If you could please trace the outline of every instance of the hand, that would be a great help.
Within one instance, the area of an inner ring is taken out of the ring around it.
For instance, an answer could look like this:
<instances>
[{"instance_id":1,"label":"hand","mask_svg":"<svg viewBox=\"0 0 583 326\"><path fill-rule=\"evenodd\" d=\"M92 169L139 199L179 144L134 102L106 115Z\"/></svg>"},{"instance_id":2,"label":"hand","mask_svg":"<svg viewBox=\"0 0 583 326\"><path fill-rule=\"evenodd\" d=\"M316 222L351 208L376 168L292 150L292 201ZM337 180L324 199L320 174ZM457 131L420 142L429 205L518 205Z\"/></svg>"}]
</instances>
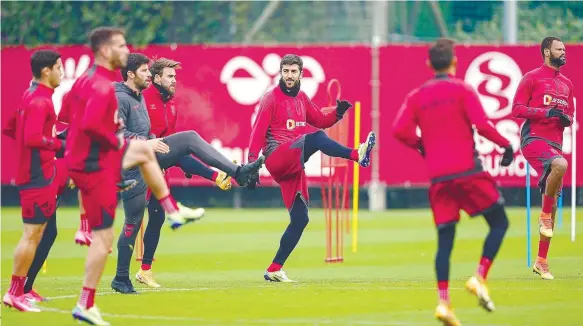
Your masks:
<instances>
[{"instance_id":1,"label":"hand","mask_svg":"<svg viewBox=\"0 0 583 326\"><path fill-rule=\"evenodd\" d=\"M155 152L166 154L166 153L170 152L170 148L169 147L163 140L163 138L155 138L157 139L152 139L147 141L148 143L152 148Z\"/></svg>"},{"instance_id":2,"label":"hand","mask_svg":"<svg viewBox=\"0 0 583 326\"><path fill-rule=\"evenodd\" d=\"M512 147L513 146L509 146L505 148L505 152L503 153L503 157L500 164L502 165L500 166L506 167L510 165L514 159L514 151Z\"/></svg>"},{"instance_id":3,"label":"hand","mask_svg":"<svg viewBox=\"0 0 583 326\"><path fill-rule=\"evenodd\" d=\"M564 111L560 110L555 106L554 108L550 109L547 113L547 117L551 118L554 117L558 117L563 127L567 127L571 125L573 123L572 122L569 116L564 113Z\"/></svg>"},{"instance_id":4,"label":"hand","mask_svg":"<svg viewBox=\"0 0 583 326\"><path fill-rule=\"evenodd\" d=\"M72 179L70 178L67 186L68 186L69 189L71 189L75 188L75 185Z\"/></svg>"},{"instance_id":5,"label":"hand","mask_svg":"<svg viewBox=\"0 0 583 326\"><path fill-rule=\"evenodd\" d=\"M352 105L351 103L345 100L339 101L341 100L337 100L336 114L339 119L341 119L345 113Z\"/></svg>"}]
</instances>

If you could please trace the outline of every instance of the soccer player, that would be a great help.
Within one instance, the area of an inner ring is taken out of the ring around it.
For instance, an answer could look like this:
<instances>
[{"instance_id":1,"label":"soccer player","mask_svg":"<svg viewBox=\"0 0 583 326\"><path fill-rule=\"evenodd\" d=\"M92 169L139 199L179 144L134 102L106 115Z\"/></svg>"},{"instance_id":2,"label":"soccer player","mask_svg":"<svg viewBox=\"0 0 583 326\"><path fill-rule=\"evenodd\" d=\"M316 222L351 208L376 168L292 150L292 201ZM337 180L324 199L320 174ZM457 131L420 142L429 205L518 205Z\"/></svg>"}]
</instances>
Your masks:
<instances>
[{"instance_id":1,"label":"soccer player","mask_svg":"<svg viewBox=\"0 0 583 326\"><path fill-rule=\"evenodd\" d=\"M331 127L343 117L345 113L352 105L347 101L337 101L336 110L324 114L300 89L300 83L303 73L303 61L298 55L288 54L281 59L280 66L281 78L278 85L264 95L261 101L258 116L253 126L250 141L248 157L249 162L255 161L261 149L266 159L265 164L273 179L280 185L284 203L290 213L290 222L281 239L279 248L274 258L264 274L265 280L279 282L295 282L288 278L282 267L299 241L303 232L309 221L308 212L308 191L304 165L312 155L318 151L332 157L338 157L357 162L364 167L370 166L370 155L376 141L376 136L373 132L369 133L366 142L360 145L358 151L341 145L329 138L323 130L307 133L307 125L322 129ZM250 183L248 188L254 189L257 183Z\"/></svg>"},{"instance_id":2,"label":"soccer player","mask_svg":"<svg viewBox=\"0 0 583 326\"><path fill-rule=\"evenodd\" d=\"M533 271L540 275L542 279L551 280L555 278L550 271L547 260L547 256L553 232L556 210L556 201L561 192L563 177L569 164L562 155L563 135L564 128L572 125L574 113L573 86L571 81L560 72L560 67L566 64L565 46L558 37L545 37L541 43L541 54L544 61L541 67L535 69L524 75L517 89L513 104L513 116L526 120L521 129L521 152L531 166L540 176L538 184L542 195L542 209L539 219L539 231L540 235L537 259L533 267Z\"/></svg>"},{"instance_id":3,"label":"soccer player","mask_svg":"<svg viewBox=\"0 0 583 326\"><path fill-rule=\"evenodd\" d=\"M438 246L435 261L435 268L437 276L439 301L435 316L446 325L461 325L451 308L448 288L451 252L452 252L457 224L460 218L460 209L472 216L484 215L490 229L486 237L476 274L466 282L466 288L478 297L480 305L488 311L494 311L494 305L489 296L486 280L491 265L502 243L509 224L503 205L503 200L491 175L484 171L475 149L473 125L478 133L505 150L500 165L507 166L513 161L513 150L509 141L500 135L488 120L477 95L468 84L454 77L456 71L457 59L454 54L454 42L447 39L439 39L429 50L428 66L435 72L435 77L408 94L394 122L394 135L402 143L419 151L426 161L430 180L429 199L438 233ZM418 126L421 131L421 138L415 133Z\"/></svg>"},{"instance_id":4,"label":"soccer player","mask_svg":"<svg viewBox=\"0 0 583 326\"><path fill-rule=\"evenodd\" d=\"M13 272L10 288L3 298L4 304L26 312L41 312L30 300L42 299L32 291L32 283L49 252L56 237L56 214L57 198L69 183L66 165L63 160L56 160L55 152L64 149L64 142L56 138L54 132L56 116L51 98L55 88L60 85L62 61L59 53L49 50L40 50L33 53L30 62L34 80L30 87L25 92L18 107L3 130L4 134L16 140L16 156L19 162L16 181L20 194L24 227L23 235L15 250ZM29 285L29 289L25 292L25 283ZM26 281L29 274L32 278L30 282Z\"/></svg>"},{"instance_id":5,"label":"soccer player","mask_svg":"<svg viewBox=\"0 0 583 326\"><path fill-rule=\"evenodd\" d=\"M195 174L215 182L222 190L229 190L231 186L231 176L233 176L239 185L245 186L240 179L249 178L258 178L258 171L262 165L250 164L239 167L233 163L203 139L194 131L176 132L176 123L178 114L182 109L176 107L174 99L176 88L176 70L180 68L180 63L166 58L161 58L154 61L150 67L153 85L143 92L146 102L151 124L151 133L158 137L163 137L164 141L169 147L169 154L155 153L162 167L178 166L184 171L187 178L191 178ZM136 275L136 280L150 287L161 287L154 278L151 269L155 252L160 238L161 223L150 223L150 221L163 221L165 215L157 199L151 199L148 203L149 222L144 234L144 251L141 268ZM198 157L203 162L220 170L212 171L193 156ZM238 178L236 169L240 169Z\"/></svg>"},{"instance_id":6,"label":"soccer player","mask_svg":"<svg viewBox=\"0 0 583 326\"><path fill-rule=\"evenodd\" d=\"M133 53L128 56L128 63L121 71L124 82L115 84L116 94L119 105L119 116L124 123L122 129L125 137L132 139L146 139L156 153L156 157L163 170L182 161L184 153L168 146L181 146L175 136L170 136L166 138L155 138L150 129L150 121L143 92L150 85L151 75L148 64L151 60L142 54ZM139 180L138 185L130 190L122 193L126 221L118 242L118 258L116 275L110 286L116 291L125 294L136 293L132 283L129 278L129 268L135 242L150 195L138 169L125 170L124 177ZM188 170L196 174L201 170L215 178L217 184L224 189L231 189L230 177L223 172L215 172L190 156L186 156L197 162L199 170ZM149 215L148 228L151 232L145 233L151 237L153 228L157 231L158 241L165 216L161 207L158 212ZM159 287L152 274L150 269L138 271L137 279L153 287ZM200 219L204 214L204 209L197 209L196 219Z\"/></svg>"},{"instance_id":7,"label":"soccer player","mask_svg":"<svg viewBox=\"0 0 583 326\"><path fill-rule=\"evenodd\" d=\"M162 172L148 143L142 140L127 140L118 132L120 125L113 82L117 70L126 65L129 52L122 29L101 26L90 33L89 41L94 57L94 66L76 80L65 100L71 102L62 104L73 108L72 120L68 130L65 158L70 175L82 194L83 203L92 233L92 243L88 250L83 287L79 300L72 313L75 319L96 325L109 325L102 317L94 303L95 292L106 263L108 253L113 241L113 224L117 204L116 185L121 178L122 169L127 169L138 166L146 183L161 203L173 228L178 228L196 216L195 211L177 203L171 195L165 182Z\"/></svg>"}]
</instances>

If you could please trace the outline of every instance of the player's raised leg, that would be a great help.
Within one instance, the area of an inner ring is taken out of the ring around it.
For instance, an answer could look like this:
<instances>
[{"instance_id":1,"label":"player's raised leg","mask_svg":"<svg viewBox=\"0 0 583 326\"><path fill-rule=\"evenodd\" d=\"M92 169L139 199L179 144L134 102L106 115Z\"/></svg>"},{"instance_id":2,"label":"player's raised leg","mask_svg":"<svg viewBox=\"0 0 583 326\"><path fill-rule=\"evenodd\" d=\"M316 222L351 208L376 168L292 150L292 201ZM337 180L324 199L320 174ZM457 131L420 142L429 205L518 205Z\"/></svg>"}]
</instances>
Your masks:
<instances>
[{"instance_id":1,"label":"player's raised leg","mask_svg":"<svg viewBox=\"0 0 583 326\"><path fill-rule=\"evenodd\" d=\"M304 162L306 162L315 152L320 151L328 156L343 158L357 162L364 167L368 167L370 164L371 153L376 143L376 135L374 132L370 132L367 137L365 142L360 144L358 149L352 149L342 145L330 138L328 136L323 130L319 130L319 131L305 135L304 154Z\"/></svg>"},{"instance_id":2,"label":"player's raised leg","mask_svg":"<svg viewBox=\"0 0 583 326\"><path fill-rule=\"evenodd\" d=\"M231 181L231 176L228 176L225 172L221 171L215 171L209 168L191 155L186 155L179 159L177 166L185 173L186 178L192 178L192 175L197 175L214 182L217 186L223 190L230 190L232 186Z\"/></svg>"}]
</instances>

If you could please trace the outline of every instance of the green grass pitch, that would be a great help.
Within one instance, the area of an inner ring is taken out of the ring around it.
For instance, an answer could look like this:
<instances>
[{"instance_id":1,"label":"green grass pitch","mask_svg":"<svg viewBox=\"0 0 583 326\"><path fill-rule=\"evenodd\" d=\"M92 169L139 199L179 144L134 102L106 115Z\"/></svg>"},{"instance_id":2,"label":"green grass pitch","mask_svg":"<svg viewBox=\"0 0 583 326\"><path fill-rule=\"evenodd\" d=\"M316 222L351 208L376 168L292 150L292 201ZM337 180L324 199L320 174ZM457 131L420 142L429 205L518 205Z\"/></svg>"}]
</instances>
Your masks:
<instances>
[{"instance_id":1,"label":"green grass pitch","mask_svg":"<svg viewBox=\"0 0 583 326\"><path fill-rule=\"evenodd\" d=\"M138 295L124 295L113 293L109 286L114 275L116 255L115 245L99 288L96 301L106 320L115 325L438 325L433 316L437 298L435 287L433 260L436 237L429 210L391 210L381 213L361 212L358 253L350 251L350 236L346 237L345 263L326 265L324 217L323 210L311 210L311 221L300 243L284 267L288 275L299 282L295 284L266 283L262 275L275 252L288 218L285 210L255 210L209 209L203 221L174 232L165 225L153 270L163 289L149 290L133 282L138 290L144 290ZM451 293L454 309L464 325L581 325L583 304L583 235L580 230L578 242L572 243L569 235L570 223L567 208L563 227L556 231L549 254L549 262L556 281L542 281L527 268L525 248L525 209L508 209L511 220L511 226L502 249L489 274L490 292L498 310L490 315L478 307L475 299L463 290L464 281L475 272L487 226L483 219L472 220L465 218L458 228L451 269ZM73 237L78 224L78 210L66 208L60 210L58 219L59 235L49 258L47 273L39 276L35 286L38 292L53 299L40 305L47 311L38 314L18 312L2 307L2 325L76 325L70 314L80 292L86 249L74 245ZM13 249L22 233L18 208L2 208L2 294L6 291L11 275ZM533 222L533 254L536 254L538 235ZM583 231L583 209L578 209L578 229ZM120 209L115 227L118 235L122 223L123 215ZM131 268L132 276L140 266L134 261ZM533 208L533 216L537 216L539 208Z\"/></svg>"}]
</instances>

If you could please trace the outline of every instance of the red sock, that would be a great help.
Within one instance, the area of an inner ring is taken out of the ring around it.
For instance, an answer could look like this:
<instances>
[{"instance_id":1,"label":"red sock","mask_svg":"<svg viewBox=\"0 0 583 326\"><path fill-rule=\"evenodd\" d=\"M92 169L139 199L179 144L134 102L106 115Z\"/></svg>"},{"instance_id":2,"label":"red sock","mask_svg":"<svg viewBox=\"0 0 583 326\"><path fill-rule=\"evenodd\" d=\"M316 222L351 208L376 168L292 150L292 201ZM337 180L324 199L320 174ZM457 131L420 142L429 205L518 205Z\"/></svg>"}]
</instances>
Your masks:
<instances>
[{"instance_id":1,"label":"red sock","mask_svg":"<svg viewBox=\"0 0 583 326\"><path fill-rule=\"evenodd\" d=\"M482 257L479 263L477 274L484 280L486 280L489 270L491 266L492 262L489 258L485 257Z\"/></svg>"},{"instance_id":2,"label":"red sock","mask_svg":"<svg viewBox=\"0 0 583 326\"><path fill-rule=\"evenodd\" d=\"M218 172L216 171L214 171L211 178L212 181L216 181L216 180L218 177Z\"/></svg>"},{"instance_id":3,"label":"red sock","mask_svg":"<svg viewBox=\"0 0 583 326\"><path fill-rule=\"evenodd\" d=\"M540 240L539 242L538 257L540 258L547 259L547 256L550 244L550 239L546 241L544 241Z\"/></svg>"},{"instance_id":4,"label":"red sock","mask_svg":"<svg viewBox=\"0 0 583 326\"><path fill-rule=\"evenodd\" d=\"M282 266L283 265L274 262L273 261L269 267L268 267L267 271L269 272L273 272L281 270Z\"/></svg>"},{"instance_id":5,"label":"red sock","mask_svg":"<svg viewBox=\"0 0 583 326\"><path fill-rule=\"evenodd\" d=\"M551 196L544 195L543 198L542 208L542 212L546 214L551 214L555 203L555 197Z\"/></svg>"},{"instance_id":6,"label":"red sock","mask_svg":"<svg viewBox=\"0 0 583 326\"><path fill-rule=\"evenodd\" d=\"M142 264L141 267L142 270L146 271L151 269L151 264Z\"/></svg>"},{"instance_id":7,"label":"red sock","mask_svg":"<svg viewBox=\"0 0 583 326\"><path fill-rule=\"evenodd\" d=\"M173 198L171 194L168 194L168 195L160 199L159 198L159 203L166 213L173 213L179 210L176 202L174 198Z\"/></svg>"},{"instance_id":8,"label":"red sock","mask_svg":"<svg viewBox=\"0 0 583 326\"><path fill-rule=\"evenodd\" d=\"M78 304L86 309L88 309L94 306L94 302L95 294L96 290L91 288L83 287L80 298Z\"/></svg>"},{"instance_id":9,"label":"red sock","mask_svg":"<svg viewBox=\"0 0 583 326\"><path fill-rule=\"evenodd\" d=\"M352 150L352 152L350 154L350 160L352 160L356 162L360 161L359 160L359 157L358 150L354 149L356 150Z\"/></svg>"},{"instance_id":10,"label":"red sock","mask_svg":"<svg viewBox=\"0 0 583 326\"><path fill-rule=\"evenodd\" d=\"M445 301L449 303L450 299L449 296L448 281L438 281L438 290L439 298L440 300Z\"/></svg>"},{"instance_id":11,"label":"red sock","mask_svg":"<svg viewBox=\"0 0 583 326\"><path fill-rule=\"evenodd\" d=\"M24 294L24 287L26 280L26 276L20 276L12 275L12 277L10 287L8 291L9 293L16 296L20 296Z\"/></svg>"}]
</instances>

